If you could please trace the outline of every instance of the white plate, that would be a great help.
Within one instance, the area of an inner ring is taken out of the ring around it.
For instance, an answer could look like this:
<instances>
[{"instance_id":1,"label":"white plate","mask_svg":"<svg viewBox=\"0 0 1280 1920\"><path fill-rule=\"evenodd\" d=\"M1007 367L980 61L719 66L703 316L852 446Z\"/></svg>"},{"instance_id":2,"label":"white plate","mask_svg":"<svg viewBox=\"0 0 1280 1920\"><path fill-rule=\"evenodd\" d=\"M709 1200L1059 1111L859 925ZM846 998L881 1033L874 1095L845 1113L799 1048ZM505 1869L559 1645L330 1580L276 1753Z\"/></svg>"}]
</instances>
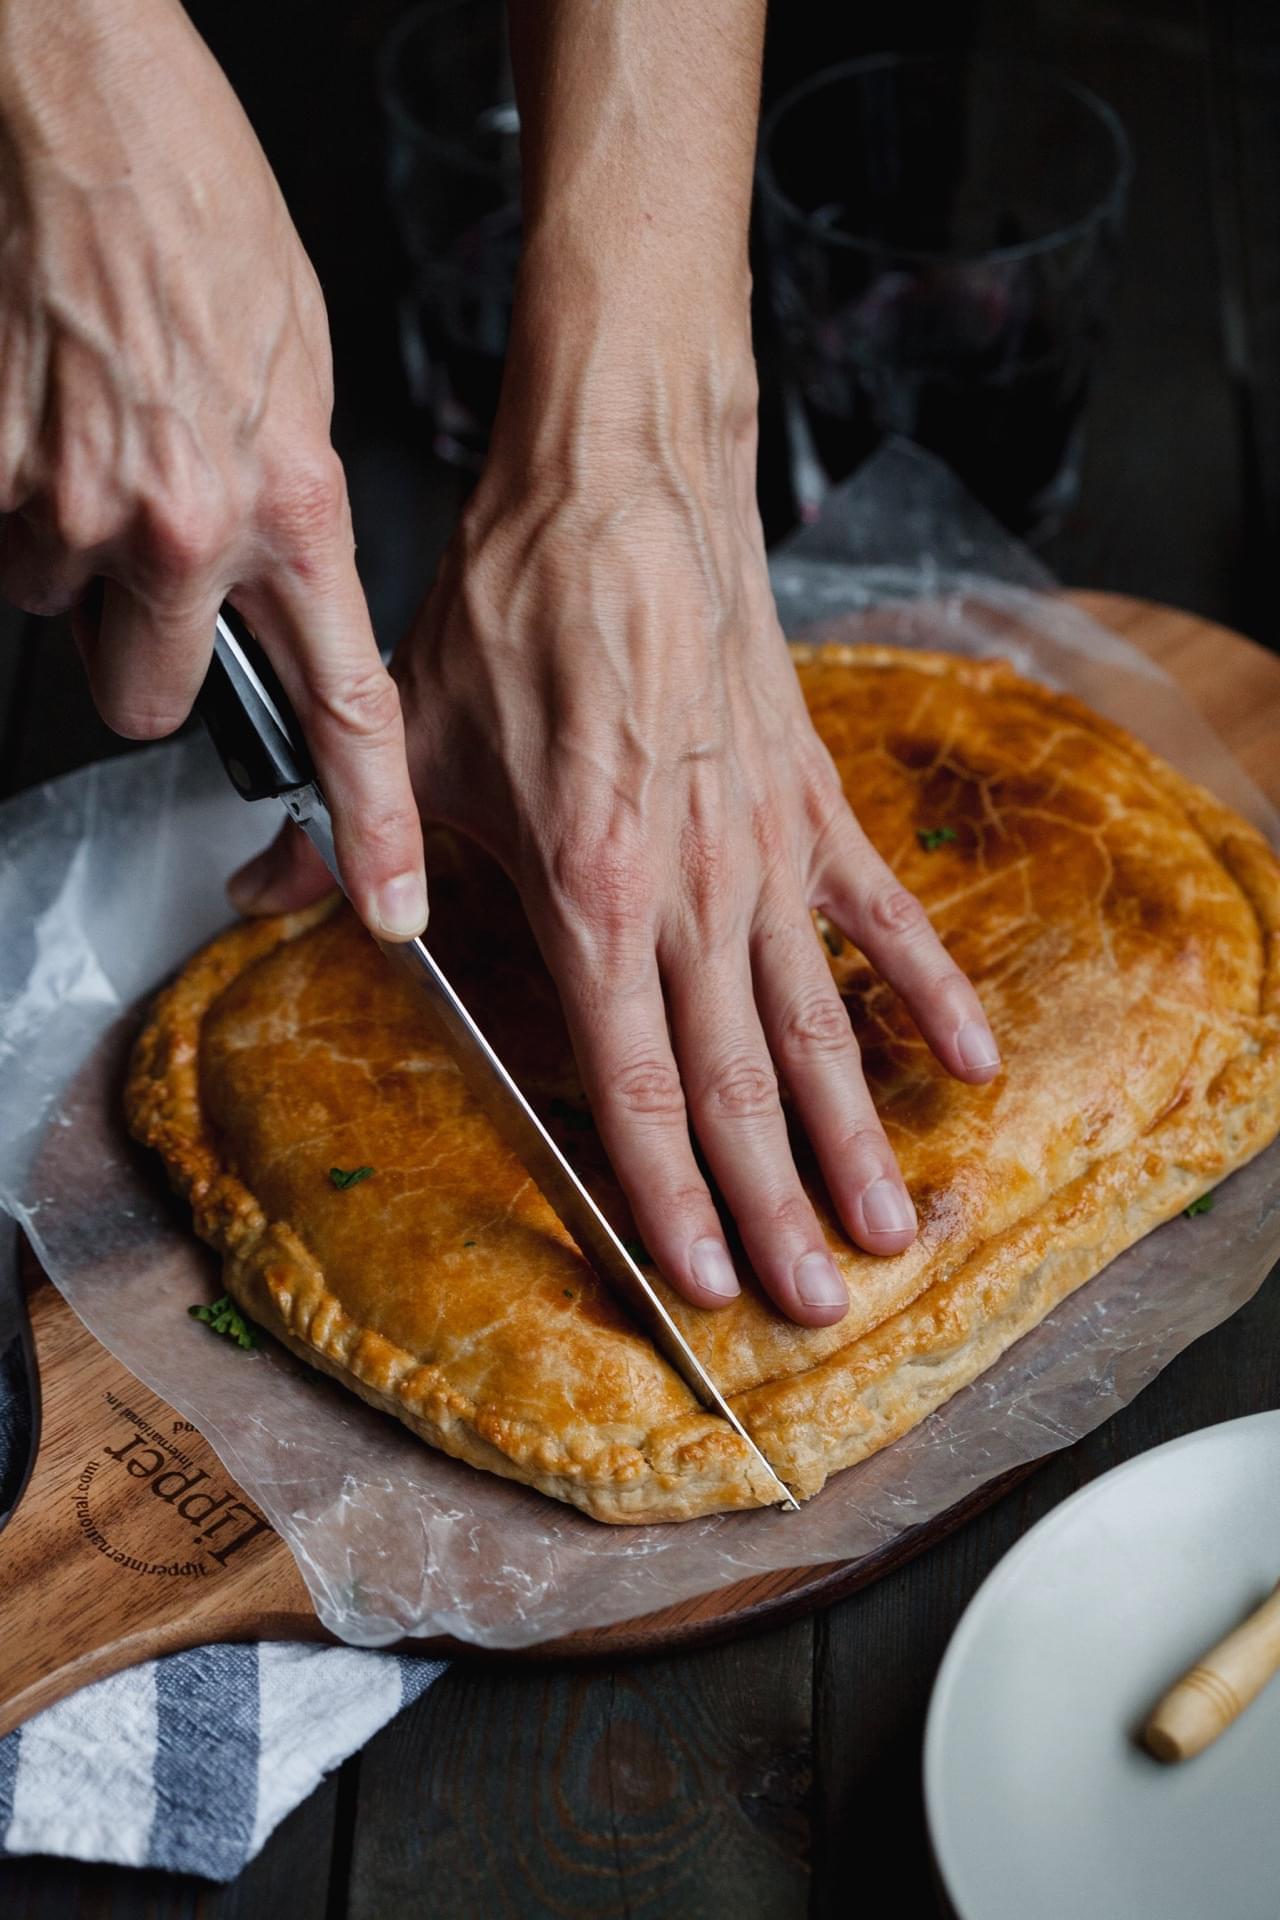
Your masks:
<instances>
[{"instance_id":1,"label":"white plate","mask_svg":"<svg viewBox=\"0 0 1280 1920\"><path fill-rule=\"evenodd\" d=\"M935 1857L961 1920L1280 1920L1280 1677L1215 1745L1192 1761L1167 1768L1149 1757L1133 1737L1158 1697L1187 1666L1264 1598L1280 1577L1280 1413L1268 1412L1212 1427L1146 1453L1085 1487L1042 1520L990 1575L961 1619L935 1683L925 1740L925 1793Z\"/></svg>"}]
</instances>

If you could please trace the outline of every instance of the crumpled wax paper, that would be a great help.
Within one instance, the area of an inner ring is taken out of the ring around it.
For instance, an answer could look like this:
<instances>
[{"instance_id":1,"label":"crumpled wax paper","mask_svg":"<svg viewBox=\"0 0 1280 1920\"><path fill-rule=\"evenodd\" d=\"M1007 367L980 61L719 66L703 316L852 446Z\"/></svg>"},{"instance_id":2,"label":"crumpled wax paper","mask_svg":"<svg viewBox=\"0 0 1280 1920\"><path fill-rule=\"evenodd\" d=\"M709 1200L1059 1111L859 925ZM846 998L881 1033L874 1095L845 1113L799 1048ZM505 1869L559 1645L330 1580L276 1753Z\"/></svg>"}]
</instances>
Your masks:
<instances>
[{"instance_id":1,"label":"crumpled wax paper","mask_svg":"<svg viewBox=\"0 0 1280 1920\"><path fill-rule=\"evenodd\" d=\"M873 1556L1001 1474L1078 1439L1132 1399L1178 1352L1245 1302L1280 1254L1280 1143L1220 1186L1212 1213L1167 1224L1121 1256L923 1425L832 1483L796 1515L765 1511L657 1527L605 1528L544 1497L448 1460L268 1342L250 1354L211 1336L186 1311L217 1289L215 1259L192 1239L184 1210L167 1193L159 1164L127 1141L119 1116L119 1084L140 1000L226 919L225 877L274 830L277 808L243 806L200 739L94 767L18 798L0 819L0 1200L28 1235L43 1265L99 1339L202 1432L291 1546L325 1624L348 1642L368 1646L443 1632L486 1647L513 1648L641 1614L768 1570ZM1160 671L1053 595L1053 582L924 456L894 447L863 470L775 563L783 625L1001 655L1115 716L1278 838L1280 819Z\"/></svg>"}]
</instances>

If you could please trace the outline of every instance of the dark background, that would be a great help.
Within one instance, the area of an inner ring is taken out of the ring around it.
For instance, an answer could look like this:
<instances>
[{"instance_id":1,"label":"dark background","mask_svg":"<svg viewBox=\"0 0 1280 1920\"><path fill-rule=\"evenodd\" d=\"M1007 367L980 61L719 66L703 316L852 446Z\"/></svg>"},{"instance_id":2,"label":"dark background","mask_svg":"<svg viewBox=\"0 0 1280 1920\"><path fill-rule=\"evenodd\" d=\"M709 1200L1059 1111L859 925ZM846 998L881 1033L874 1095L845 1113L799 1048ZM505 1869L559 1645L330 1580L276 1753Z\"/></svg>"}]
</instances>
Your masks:
<instances>
[{"instance_id":1,"label":"dark background","mask_svg":"<svg viewBox=\"0 0 1280 1920\"><path fill-rule=\"evenodd\" d=\"M1027 1526L1092 1475L1175 1434L1280 1399L1273 1282L1250 1306L1180 1359L1133 1406L920 1561L822 1615L719 1650L591 1671L463 1662L294 1815L233 1889L44 1862L0 1867L0 1906L15 1918L285 1915L291 1920L395 1920L412 1915L749 1916L928 1915L934 1908L919 1788L920 1740L930 1685L950 1632L980 1580ZM862 52L971 44L1044 56L1101 93L1121 114L1135 147L1136 173L1113 325L1095 385L1080 503L1045 555L1063 581L1170 600L1280 645L1280 611L1271 572L1280 520L1280 9L1272 0L896 0L892 7L775 0L765 96L824 64ZM400 9L392 0L202 0L192 9L253 117L328 292L338 368L337 443L348 465L362 563L381 637L392 640L427 581L464 484L430 460L426 428L406 406L393 314L402 271L385 205L373 54ZM94 719L62 627L0 621L0 780L9 791L118 747ZM776 538L788 513L766 339L761 474L767 525Z\"/></svg>"},{"instance_id":2,"label":"dark background","mask_svg":"<svg viewBox=\"0 0 1280 1920\"><path fill-rule=\"evenodd\" d=\"M1080 501L1044 556L1067 585L1107 587L1174 602L1280 645L1280 604L1271 575L1280 511L1280 5L1261 0L898 0L888 9L856 0L776 0L766 58L765 101L819 66L864 52L970 46L1014 50L1048 59L1101 93L1122 115L1135 149L1136 171L1113 321L1094 385ZM348 466L363 574L384 644L398 637L430 575L465 484L432 460L425 423L409 409L399 358L394 309L404 273L385 198L374 54L404 6L388 0L194 0L191 10L243 100L275 168L328 297L337 366L336 442ZM62 627L0 618L0 793L121 746L95 722ZM771 540L786 532L789 514L768 314L757 301L762 377L761 499Z\"/></svg>"}]
</instances>

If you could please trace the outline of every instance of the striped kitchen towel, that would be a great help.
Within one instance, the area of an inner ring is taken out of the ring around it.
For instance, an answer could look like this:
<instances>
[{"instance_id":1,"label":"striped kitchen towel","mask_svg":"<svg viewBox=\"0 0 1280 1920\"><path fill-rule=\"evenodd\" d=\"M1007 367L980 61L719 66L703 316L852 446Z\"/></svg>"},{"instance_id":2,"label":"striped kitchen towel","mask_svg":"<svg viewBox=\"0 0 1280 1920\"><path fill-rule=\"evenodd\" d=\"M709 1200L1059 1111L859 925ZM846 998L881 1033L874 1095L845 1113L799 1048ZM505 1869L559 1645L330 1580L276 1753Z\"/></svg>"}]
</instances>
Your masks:
<instances>
[{"instance_id":1,"label":"striped kitchen towel","mask_svg":"<svg viewBox=\"0 0 1280 1920\"><path fill-rule=\"evenodd\" d=\"M136 1666L67 1697L0 1741L0 1855L43 1854L173 1870L228 1882L257 1853L280 1820L312 1792L321 1780L445 1671L440 1661L351 1649L265 1644L203 1647ZM29 1432L25 1385L16 1350L0 1354L0 1517L6 1510L25 1462Z\"/></svg>"}]
</instances>

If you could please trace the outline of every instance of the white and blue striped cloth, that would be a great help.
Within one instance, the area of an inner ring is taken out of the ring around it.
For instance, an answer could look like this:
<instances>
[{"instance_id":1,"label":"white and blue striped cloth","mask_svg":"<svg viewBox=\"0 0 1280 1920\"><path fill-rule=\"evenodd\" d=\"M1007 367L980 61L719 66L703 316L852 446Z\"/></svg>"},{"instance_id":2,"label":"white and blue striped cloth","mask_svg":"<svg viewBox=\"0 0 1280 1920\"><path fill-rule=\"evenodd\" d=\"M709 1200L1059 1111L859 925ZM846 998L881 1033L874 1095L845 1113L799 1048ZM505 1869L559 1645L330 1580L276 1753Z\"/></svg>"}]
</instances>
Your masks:
<instances>
[{"instance_id":1,"label":"white and blue striped cloth","mask_svg":"<svg viewBox=\"0 0 1280 1920\"><path fill-rule=\"evenodd\" d=\"M445 1671L443 1662L351 1649L267 1644L208 1646L146 1663L89 1686L41 1713L0 1741L0 1855L41 1854L173 1870L228 1882L257 1853L280 1820L312 1792L322 1779ZM0 1515L25 1460L29 1428L16 1354L0 1355Z\"/></svg>"}]
</instances>

